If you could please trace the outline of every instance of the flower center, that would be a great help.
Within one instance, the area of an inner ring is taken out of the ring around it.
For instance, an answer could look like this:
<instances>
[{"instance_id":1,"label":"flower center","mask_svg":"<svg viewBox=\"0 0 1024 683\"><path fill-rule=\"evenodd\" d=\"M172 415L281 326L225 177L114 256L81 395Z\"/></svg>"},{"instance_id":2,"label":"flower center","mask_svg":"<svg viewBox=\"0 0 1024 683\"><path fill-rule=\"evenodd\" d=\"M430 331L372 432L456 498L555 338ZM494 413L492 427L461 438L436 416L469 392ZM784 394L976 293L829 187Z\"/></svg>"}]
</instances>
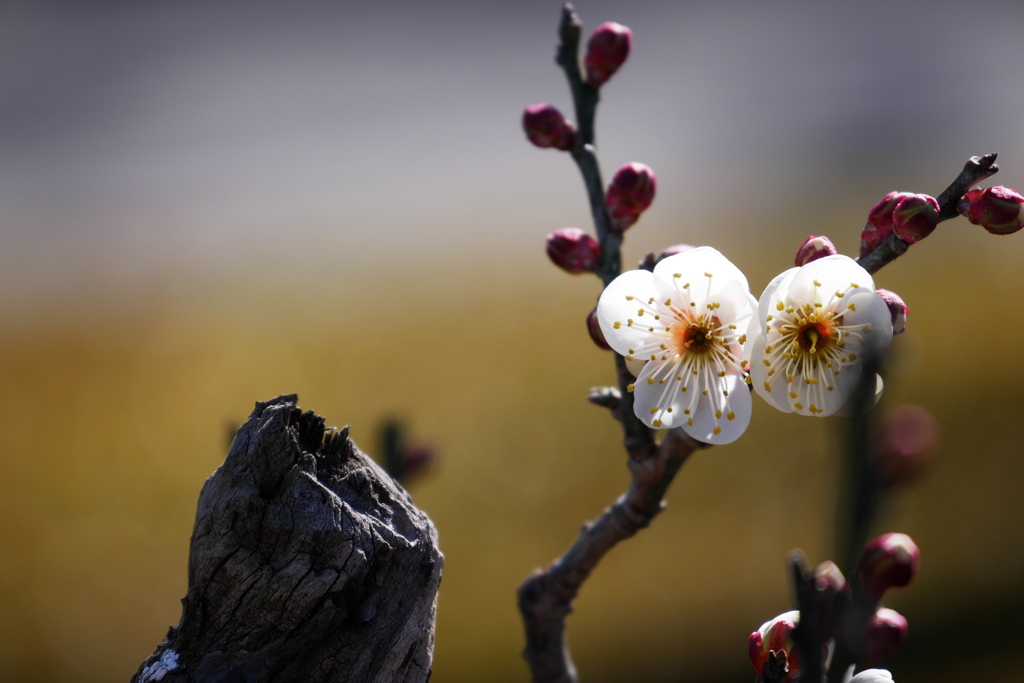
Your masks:
<instances>
[{"instance_id":1,"label":"flower center","mask_svg":"<svg viewBox=\"0 0 1024 683\"><path fill-rule=\"evenodd\" d=\"M679 354L687 353L700 355L711 351L715 345L715 333L717 318L708 318L703 316L684 322L681 330L677 337L680 343Z\"/></svg>"},{"instance_id":2,"label":"flower center","mask_svg":"<svg viewBox=\"0 0 1024 683\"><path fill-rule=\"evenodd\" d=\"M800 327L795 336L795 340L799 347L805 351L814 354L828 346L836 331L834 327L821 322L810 322Z\"/></svg>"}]
</instances>

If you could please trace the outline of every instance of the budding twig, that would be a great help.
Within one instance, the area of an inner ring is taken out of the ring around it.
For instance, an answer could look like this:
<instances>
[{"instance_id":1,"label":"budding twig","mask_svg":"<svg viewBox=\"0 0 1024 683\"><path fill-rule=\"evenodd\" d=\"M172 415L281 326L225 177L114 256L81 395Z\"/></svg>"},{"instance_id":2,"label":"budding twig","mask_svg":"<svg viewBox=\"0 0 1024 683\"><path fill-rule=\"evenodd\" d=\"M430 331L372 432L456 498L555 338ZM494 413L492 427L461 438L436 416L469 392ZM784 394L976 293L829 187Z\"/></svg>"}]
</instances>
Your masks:
<instances>
[{"instance_id":1,"label":"budding twig","mask_svg":"<svg viewBox=\"0 0 1024 683\"><path fill-rule=\"evenodd\" d=\"M822 636L819 621L819 613L814 573L802 551L797 550L790 553L789 562L793 575L796 600L800 614L800 620L795 636L800 655L800 675L802 680L820 681L822 672Z\"/></svg>"},{"instance_id":2,"label":"budding twig","mask_svg":"<svg viewBox=\"0 0 1024 683\"><path fill-rule=\"evenodd\" d=\"M974 185L994 175L999 169L995 163L997 154L993 153L982 156L974 156L969 159L959 175L937 198L939 206L939 222L959 216L957 205L966 192ZM873 251L858 259L857 263L870 273L873 274L889 263L905 253L911 245L896 235L892 235Z\"/></svg>"}]
</instances>

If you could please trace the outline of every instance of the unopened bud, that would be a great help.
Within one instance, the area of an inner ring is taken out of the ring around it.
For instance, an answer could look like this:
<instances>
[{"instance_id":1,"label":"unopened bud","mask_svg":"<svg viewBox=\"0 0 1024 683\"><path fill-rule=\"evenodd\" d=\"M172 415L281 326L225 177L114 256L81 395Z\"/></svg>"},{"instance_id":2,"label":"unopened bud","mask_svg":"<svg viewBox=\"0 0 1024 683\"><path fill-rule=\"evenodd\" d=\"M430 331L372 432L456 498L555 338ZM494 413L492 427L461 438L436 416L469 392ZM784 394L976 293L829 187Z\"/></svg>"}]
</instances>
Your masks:
<instances>
[{"instance_id":1,"label":"unopened bud","mask_svg":"<svg viewBox=\"0 0 1024 683\"><path fill-rule=\"evenodd\" d=\"M847 599L849 592L846 580L836 564L830 561L825 561L816 568L814 574L814 583L816 594L816 602L819 608L819 616L818 621L822 638L826 640L832 636L837 620L838 613L842 608L842 603Z\"/></svg>"},{"instance_id":2,"label":"unopened bud","mask_svg":"<svg viewBox=\"0 0 1024 683\"><path fill-rule=\"evenodd\" d=\"M912 196L912 193L893 191L884 196L869 212L861 237L860 256L864 256L873 251L893 234L893 213L896 207L905 197Z\"/></svg>"},{"instance_id":3,"label":"unopened bud","mask_svg":"<svg viewBox=\"0 0 1024 683\"><path fill-rule=\"evenodd\" d=\"M757 674L761 674L771 652L782 650L788 654L789 675L795 678L798 671L793 633L799 623L799 611L789 611L766 622L748 637L748 652Z\"/></svg>"},{"instance_id":4,"label":"unopened bud","mask_svg":"<svg viewBox=\"0 0 1024 683\"><path fill-rule=\"evenodd\" d=\"M894 654L905 638L908 630L908 622L904 617L894 610L882 607L878 609L865 626L864 637L865 650L864 654L866 662L876 662Z\"/></svg>"},{"instance_id":5,"label":"unopened bud","mask_svg":"<svg viewBox=\"0 0 1024 683\"><path fill-rule=\"evenodd\" d=\"M420 475L432 468L438 459L437 450L433 445L425 443L414 443L406 448L403 455L404 475L405 479Z\"/></svg>"},{"instance_id":6,"label":"unopened bud","mask_svg":"<svg viewBox=\"0 0 1024 683\"><path fill-rule=\"evenodd\" d=\"M873 600L879 599L889 589L907 586L917 573L920 562L920 551L914 542L908 535L900 533L888 533L874 539L865 548L859 561L857 583L859 590L864 597Z\"/></svg>"},{"instance_id":7,"label":"unopened bud","mask_svg":"<svg viewBox=\"0 0 1024 683\"><path fill-rule=\"evenodd\" d=\"M621 232L634 224L639 217L652 203L656 190L656 176L651 168L641 163L631 162L618 169L609 185L605 199L612 224L612 229Z\"/></svg>"},{"instance_id":8,"label":"unopened bud","mask_svg":"<svg viewBox=\"0 0 1024 683\"><path fill-rule=\"evenodd\" d=\"M983 190L975 189L968 192L958 203L958 211L972 223L980 225L993 234L1011 234L1021 229L1024 224L1024 196L1011 189L1001 186L994 186Z\"/></svg>"},{"instance_id":9,"label":"unopened bud","mask_svg":"<svg viewBox=\"0 0 1024 683\"><path fill-rule=\"evenodd\" d=\"M799 267L818 259L832 255L836 255L838 251L831 241L826 236L809 236L801 245L796 254L795 261L795 265Z\"/></svg>"},{"instance_id":10,"label":"unopened bud","mask_svg":"<svg viewBox=\"0 0 1024 683\"><path fill-rule=\"evenodd\" d=\"M597 27L588 42L584 62L587 83L594 88L598 88L611 78L626 60L632 47L632 33L629 28L615 22L607 22Z\"/></svg>"},{"instance_id":11,"label":"unopened bud","mask_svg":"<svg viewBox=\"0 0 1024 683\"><path fill-rule=\"evenodd\" d=\"M554 148L562 150L571 150L575 140L575 130L573 126L562 114L558 109L548 104L534 104L525 108L523 114L523 127L529 140L536 146L542 148Z\"/></svg>"},{"instance_id":12,"label":"unopened bud","mask_svg":"<svg viewBox=\"0 0 1024 683\"><path fill-rule=\"evenodd\" d=\"M594 271L600 259L600 248L597 241L581 229L569 227L558 230L547 236L546 252L553 263L570 274L577 274Z\"/></svg>"},{"instance_id":13,"label":"unopened bud","mask_svg":"<svg viewBox=\"0 0 1024 683\"><path fill-rule=\"evenodd\" d=\"M888 670L882 669L868 669L856 674L848 683L891 683L893 680L892 675Z\"/></svg>"},{"instance_id":14,"label":"unopened bud","mask_svg":"<svg viewBox=\"0 0 1024 683\"><path fill-rule=\"evenodd\" d=\"M893 233L908 243L913 243L925 238L934 230L938 223L939 204L933 197L923 194L915 194L903 198L896 207L893 213Z\"/></svg>"},{"instance_id":15,"label":"unopened bud","mask_svg":"<svg viewBox=\"0 0 1024 683\"><path fill-rule=\"evenodd\" d=\"M909 309L900 296L889 290L883 289L879 289L875 292L888 306L890 313L894 336L900 334L905 331L907 318Z\"/></svg>"},{"instance_id":16,"label":"unopened bud","mask_svg":"<svg viewBox=\"0 0 1024 683\"><path fill-rule=\"evenodd\" d=\"M890 486L912 483L921 477L934 459L941 446L941 430L938 420L924 408L914 405L903 405L886 412L876 423L873 442L874 446L873 467L880 481Z\"/></svg>"},{"instance_id":17,"label":"unopened bud","mask_svg":"<svg viewBox=\"0 0 1024 683\"><path fill-rule=\"evenodd\" d=\"M609 351L612 350L606 341L600 326L597 315L597 309L596 306L588 315L586 319L588 331L592 340L598 348Z\"/></svg>"},{"instance_id":18,"label":"unopened bud","mask_svg":"<svg viewBox=\"0 0 1024 683\"><path fill-rule=\"evenodd\" d=\"M655 252L648 252L639 262L638 268L650 271L653 271L654 267L661 261L670 256L686 252L695 248L694 246L687 244L675 244L664 249L661 253L656 255Z\"/></svg>"}]
</instances>

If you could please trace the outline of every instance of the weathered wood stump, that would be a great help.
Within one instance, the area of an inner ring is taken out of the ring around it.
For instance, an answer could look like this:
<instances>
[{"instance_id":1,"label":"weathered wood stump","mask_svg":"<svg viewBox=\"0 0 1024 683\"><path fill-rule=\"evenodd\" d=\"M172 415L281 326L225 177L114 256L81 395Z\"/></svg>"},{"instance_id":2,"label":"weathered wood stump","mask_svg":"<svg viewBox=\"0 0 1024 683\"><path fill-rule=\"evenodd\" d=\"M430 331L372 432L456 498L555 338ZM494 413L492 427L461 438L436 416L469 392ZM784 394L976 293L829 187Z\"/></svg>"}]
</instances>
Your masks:
<instances>
[{"instance_id":1,"label":"weathered wood stump","mask_svg":"<svg viewBox=\"0 0 1024 683\"><path fill-rule=\"evenodd\" d=\"M353 444L345 430L325 429L324 418L297 408L295 394L259 403L236 434L224 464L207 480L201 491L190 548L188 583L181 618L132 678L133 683L166 682L261 682L424 682L430 677L437 592L443 563L435 529L427 516L415 507L407 493Z\"/></svg>"}]
</instances>

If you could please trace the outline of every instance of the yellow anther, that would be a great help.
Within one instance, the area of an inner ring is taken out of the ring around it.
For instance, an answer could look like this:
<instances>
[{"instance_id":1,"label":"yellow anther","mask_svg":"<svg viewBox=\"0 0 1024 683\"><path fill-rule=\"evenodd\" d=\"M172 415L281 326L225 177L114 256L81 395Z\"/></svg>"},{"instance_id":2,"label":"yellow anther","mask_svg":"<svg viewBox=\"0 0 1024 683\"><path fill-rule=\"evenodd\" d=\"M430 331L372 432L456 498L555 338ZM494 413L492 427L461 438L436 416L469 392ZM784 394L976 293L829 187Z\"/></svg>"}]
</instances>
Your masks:
<instances>
[{"instance_id":1,"label":"yellow anther","mask_svg":"<svg viewBox=\"0 0 1024 683\"><path fill-rule=\"evenodd\" d=\"M718 374L719 377L724 377L726 376L726 372L724 371L719 371Z\"/></svg>"},{"instance_id":2,"label":"yellow anther","mask_svg":"<svg viewBox=\"0 0 1024 683\"><path fill-rule=\"evenodd\" d=\"M826 388L830 391L833 391L834 389L834 387L833 386L829 386Z\"/></svg>"},{"instance_id":3,"label":"yellow anther","mask_svg":"<svg viewBox=\"0 0 1024 683\"><path fill-rule=\"evenodd\" d=\"M766 380L763 384L765 391L770 393L771 391L771 387L770 385Z\"/></svg>"},{"instance_id":4,"label":"yellow anther","mask_svg":"<svg viewBox=\"0 0 1024 683\"><path fill-rule=\"evenodd\" d=\"M690 415L691 411L688 409L684 409L683 411L685 415Z\"/></svg>"},{"instance_id":5,"label":"yellow anther","mask_svg":"<svg viewBox=\"0 0 1024 683\"><path fill-rule=\"evenodd\" d=\"M668 406L667 411L669 413L673 412L673 408Z\"/></svg>"},{"instance_id":6,"label":"yellow anther","mask_svg":"<svg viewBox=\"0 0 1024 683\"><path fill-rule=\"evenodd\" d=\"M635 350L631 348L631 349L628 350L629 355L630 354L634 354L635 352Z\"/></svg>"},{"instance_id":7,"label":"yellow anther","mask_svg":"<svg viewBox=\"0 0 1024 683\"><path fill-rule=\"evenodd\" d=\"M856 311L856 309L855 304L851 302L848 306L848 309L852 311Z\"/></svg>"},{"instance_id":8,"label":"yellow anther","mask_svg":"<svg viewBox=\"0 0 1024 683\"><path fill-rule=\"evenodd\" d=\"M692 307L696 307L696 303L692 301L688 304Z\"/></svg>"},{"instance_id":9,"label":"yellow anther","mask_svg":"<svg viewBox=\"0 0 1024 683\"><path fill-rule=\"evenodd\" d=\"M626 295L626 297L625 297L627 301L631 301L635 298L631 295Z\"/></svg>"},{"instance_id":10,"label":"yellow anther","mask_svg":"<svg viewBox=\"0 0 1024 683\"><path fill-rule=\"evenodd\" d=\"M660 315L655 314L657 315L653 316L655 317L655 320L660 320Z\"/></svg>"},{"instance_id":11,"label":"yellow anther","mask_svg":"<svg viewBox=\"0 0 1024 683\"><path fill-rule=\"evenodd\" d=\"M794 408L796 408L798 410L802 410L803 408L802 403L798 402L797 402L795 403L794 404Z\"/></svg>"},{"instance_id":12,"label":"yellow anther","mask_svg":"<svg viewBox=\"0 0 1024 683\"><path fill-rule=\"evenodd\" d=\"M771 362L770 360L766 358L767 359L763 359L763 363L766 367L770 367L771 366Z\"/></svg>"},{"instance_id":13,"label":"yellow anther","mask_svg":"<svg viewBox=\"0 0 1024 683\"><path fill-rule=\"evenodd\" d=\"M649 409L650 414L654 414L659 410L657 407L653 407Z\"/></svg>"},{"instance_id":14,"label":"yellow anther","mask_svg":"<svg viewBox=\"0 0 1024 683\"><path fill-rule=\"evenodd\" d=\"M683 285L683 289L689 289L690 285L690 283L687 283Z\"/></svg>"},{"instance_id":15,"label":"yellow anther","mask_svg":"<svg viewBox=\"0 0 1024 683\"><path fill-rule=\"evenodd\" d=\"M654 383L655 381L653 377L651 376L649 376L646 378L649 385L655 384Z\"/></svg>"},{"instance_id":16,"label":"yellow anther","mask_svg":"<svg viewBox=\"0 0 1024 683\"><path fill-rule=\"evenodd\" d=\"M819 380L816 378L805 378L805 384L811 385L812 384L818 384Z\"/></svg>"},{"instance_id":17,"label":"yellow anther","mask_svg":"<svg viewBox=\"0 0 1024 683\"><path fill-rule=\"evenodd\" d=\"M744 344L746 342L747 338L746 334L740 335L739 340L738 340L740 344Z\"/></svg>"},{"instance_id":18,"label":"yellow anther","mask_svg":"<svg viewBox=\"0 0 1024 683\"><path fill-rule=\"evenodd\" d=\"M861 287L856 283L851 283L851 287L855 289Z\"/></svg>"},{"instance_id":19,"label":"yellow anther","mask_svg":"<svg viewBox=\"0 0 1024 683\"><path fill-rule=\"evenodd\" d=\"M667 306L671 306L672 304L672 299L670 298L668 299L666 299L665 304Z\"/></svg>"},{"instance_id":20,"label":"yellow anther","mask_svg":"<svg viewBox=\"0 0 1024 683\"><path fill-rule=\"evenodd\" d=\"M723 396L726 396L726 398L729 394L728 390L723 390Z\"/></svg>"},{"instance_id":21,"label":"yellow anther","mask_svg":"<svg viewBox=\"0 0 1024 683\"><path fill-rule=\"evenodd\" d=\"M655 299L654 297L651 297L648 302L649 305L654 303Z\"/></svg>"},{"instance_id":22,"label":"yellow anther","mask_svg":"<svg viewBox=\"0 0 1024 683\"><path fill-rule=\"evenodd\" d=\"M633 356L631 355L627 355L626 357L625 355L625 360L630 361L631 361L635 360Z\"/></svg>"},{"instance_id":23,"label":"yellow anther","mask_svg":"<svg viewBox=\"0 0 1024 683\"><path fill-rule=\"evenodd\" d=\"M639 308L637 312L638 316L643 316L644 314L644 310Z\"/></svg>"},{"instance_id":24,"label":"yellow anther","mask_svg":"<svg viewBox=\"0 0 1024 683\"><path fill-rule=\"evenodd\" d=\"M722 415L722 411L720 410L716 410L715 415L716 419L721 419Z\"/></svg>"},{"instance_id":25,"label":"yellow anther","mask_svg":"<svg viewBox=\"0 0 1024 683\"><path fill-rule=\"evenodd\" d=\"M677 375L675 379L678 381L680 381L682 380L682 376L681 375Z\"/></svg>"},{"instance_id":26,"label":"yellow anther","mask_svg":"<svg viewBox=\"0 0 1024 683\"><path fill-rule=\"evenodd\" d=\"M649 359L653 361L656 360L656 355L654 354L653 353Z\"/></svg>"},{"instance_id":27,"label":"yellow anther","mask_svg":"<svg viewBox=\"0 0 1024 683\"><path fill-rule=\"evenodd\" d=\"M773 320L773 316L772 315L768 315L766 318L766 322L770 322Z\"/></svg>"},{"instance_id":28,"label":"yellow anther","mask_svg":"<svg viewBox=\"0 0 1024 683\"><path fill-rule=\"evenodd\" d=\"M712 276L712 274L707 272L705 272L704 275L709 278L713 277Z\"/></svg>"},{"instance_id":29,"label":"yellow anther","mask_svg":"<svg viewBox=\"0 0 1024 683\"><path fill-rule=\"evenodd\" d=\"M634 384L628 384L626 389L628 393L633 393L635 386Z\"/></svg>"},{"instance_id":30,"label":"yellow anther","mask_svg":"<svg viewBox=\"0 0 1024 683\"><path fill-rule=\"evenodd\" d=\"M768 375L769 377L775 374L775 369L773 368L769 370Z\"/></svg>"},{"instance_id":31,"label":"yellow anther","mask_svg":"<svg viewBox=\"0 0 1024 683\"><path fill-rule=\"evenodd\" d=\"M787 381L788 383L792 383L794 378L794 375L792 374L787 374Z\"/></svg>"},{"instance_id":32,"label":"yellow anther","mask_svg":"<svg viewBox=\"0 0 1024 683\"><path fill-rule=\"evenodd\" d=\"M654 327L650 327L649 330L650 332L654 332Z\"/></svg>"},{"instance_id":33,"label":"yellow anther","mask_svg":"<svg viewBox=\"0 0 1024 683\"><path fill-rule=\"evenodd\" d=\"M767 345L765 349L766 354L771 352L773 348L772 345Z\"/></svg>"},{"instance_id":34,"label":"yellow anther","mask_svg":"<svg viewBox=\"0 0 1024 683\"><path fill-rule=\"evenodd\" d=\"M798 398L798 394L795 392L790 391L789 394L790 397L794 399Z\"/></svg>"},{"instance_id":35,"label":"yellow anther","mask_svg":"<svg viewBox=\"0 0 1024 683\"><path fill-rule=\"evenodd\" d=\"M817 287L823 286L822 285L819 281L815 280L814 279L813 284Z\"/></svg>"},{"instance_id":36,"label":"yellow anther","mask_svg":"<svg viewBox=\"0 0 1024 683\"><path fill-rule=\"evenodd\" d=\"M776 309L779 311L783 311L785 308L784 302L780 301L776 304Z\"/></svg>"},{"instance_id":37,"label":"yellow anther","mask_svg":"<svg viewBox=\"0 0 1024 683\"><path fill-rule=\"evenodd\" d=\"M708 391L706 390L701 391L702 395L706 396L708 395Z\"/></svg>"},{"instance_id":38,"label":"yellow anther","mask_svg":"<svg viewBox=\"0 0 1024 683\"><path fill-rule=\"evenodd\" d=\"M692 374L694 375L698 375L698 370L696 369L692 369Z\"/></svg>"},{"instance_id":39,"label":"yellow anther","mask_svg":"<svg viewBox=\"0 0 1024 683\"><path fill-rule=\"evenodd\" d=\"M845 294L837 290L835 294L835 296L839 298L843 298L845 295Z\"/></svg>"},{"instance_id":40,"label":"yellow anther","mask_svg":"<svg viewBox=\"0 0 1024 683\"><path fill-rule=\"evenodd\" d=\"M662 422L663 421L655 419L652 424L655 428L659 428L662 426Z\"/></svg>"},{"instance_id":41,"label":"yellow anther","mask_svg":"<svg viewBox=\"0 0 1024 683\"><path fill-rule=\"evenodd\" d=\"M666 344L662 343L661 345L660 343L660 348L664 350L664 349L668 349L667 348Z\"/></svg>"},{"instance_id":42,"label":"yellow anther","mask_svg":"<svg viewBox=\"0 0 1024 683\"><path fill-rule=\"evenodd\" d=\"M728 327L728 328L733 330L737 329L737 326L733 324L729 324Z\"/></svg>"},{"instance_id":43,"label":"yellow anther","mask_svg":"<svg viewBox=\"0 0 1024 683\"><path fill-rule=\"evenodd\" d=\"M857 359L859 354L852 352L849 355L849 360L852 361Z\"/></svg>"},{"instance_id":44,"label":"yellow anther","mask_svg":"<svg viewBox=\"0 0 1024 683\"><path fill-rule=\"evenodd\" d=\"M658 382L660 384L664 384L665 382L665 380L663 379L659 379Z\"/></svg>"},{"instance_id":45,"label":"yellow anther","mask_svg":"<svg viewBox=\"0 0 1024 683\"><path fill-rule=\"evenodd\" d=\"M621 327L621 322L617 321L613 323L614 330L615 329L620 329Z\"/></svg>"},{"instance_id":46,"label":"yellow anther","mask_svg":"<svg viewBox=\"0 0 1024 683\"><path fill-rule=\"evenodd\" d=\"M681 392L686 392L688 391L688 387L686 386L682 386L681 388Z\"/></svg>"},{"instance_id":47,"label":"yellow anther","mask_svg":"<svg viewBox=\"0 0 1024 683\"><path fill-rule=\"evenodd\" d=\"M735 413L731 410L726 416L729 421L731 421L735 419Z\"/></svg>"},{"instance_id":48,"label":"yellow anther","mask_svg":"<svg viewBox=\"0 0 1024 683\"><path fill-rule=\"evenodd\" d=\"M627 326L630 327L632 326L634 321L632 319L628 319L627 322Z\"/></svg>"},{"instance_id":49,"label":"yellow anther","mask_svg":"<svg viewBox=\"0 0 1024 683\"><path fill-rule=\"evenodd\" d=\"M688 426L693 426L693 419L691 416L687 421Z\"/></svg>"},{"instance_id":50,"label":"yellow anther","mask_svg":"<svg viewBox=\"0 0 1024 683\"><path fill-rule=\"evenodd\" d=\"M681 278L681 274L679 273L674 273L673 276L675 278Z\"/></svg>"},{"instance_id":51,"label":"yellow anther","mask_svg":"<svg viewBox=\"0 0 1024 683\"><path fill-rule=\"evenodd\" d=\"M748 385L752 385L752 380L750 376L748 375L744 377L745 381Z\"/></svg>"}]
</instances>

